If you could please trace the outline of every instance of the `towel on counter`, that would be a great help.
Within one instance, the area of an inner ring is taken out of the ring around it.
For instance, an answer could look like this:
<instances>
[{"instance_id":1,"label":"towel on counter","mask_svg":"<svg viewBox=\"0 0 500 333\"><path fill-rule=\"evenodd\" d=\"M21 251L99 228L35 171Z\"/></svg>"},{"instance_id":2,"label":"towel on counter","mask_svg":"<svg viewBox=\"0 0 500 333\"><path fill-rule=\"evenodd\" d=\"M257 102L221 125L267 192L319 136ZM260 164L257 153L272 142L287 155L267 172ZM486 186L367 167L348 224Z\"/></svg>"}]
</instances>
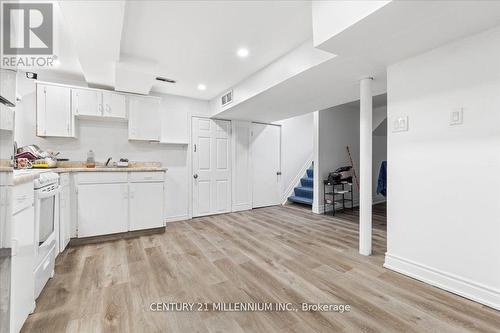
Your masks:
<instances>
[{"instance_id":1,"label":"towel on counter","mask_svg":"<svg viewBox=\"0 0 500 333\"><path fill-rule=\"evenodd\" d=\"M377 194L381 194L385 197L386 197L387 191L387 161L383 161L381 164L378 178L377 193Z\"/></svg>"}]
</instances>

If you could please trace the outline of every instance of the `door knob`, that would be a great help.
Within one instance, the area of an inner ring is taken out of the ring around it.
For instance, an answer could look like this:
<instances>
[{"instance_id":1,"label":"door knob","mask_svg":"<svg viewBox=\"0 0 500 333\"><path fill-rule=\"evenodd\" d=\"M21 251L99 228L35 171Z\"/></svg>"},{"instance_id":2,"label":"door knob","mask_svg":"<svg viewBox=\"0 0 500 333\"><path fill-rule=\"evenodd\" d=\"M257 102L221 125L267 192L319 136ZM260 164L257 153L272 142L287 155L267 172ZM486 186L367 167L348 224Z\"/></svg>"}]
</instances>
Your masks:
<instances>
[{"instance_id":1,"label":"door knob","mask_svg":"<svg viewBox=\"0 0 500 333\"><path fill-rule=\"evenodd\" d=\"M198 177L198 174L194 174L193 177L195 179L199 178Z\"/></svg>"}]
</instances>

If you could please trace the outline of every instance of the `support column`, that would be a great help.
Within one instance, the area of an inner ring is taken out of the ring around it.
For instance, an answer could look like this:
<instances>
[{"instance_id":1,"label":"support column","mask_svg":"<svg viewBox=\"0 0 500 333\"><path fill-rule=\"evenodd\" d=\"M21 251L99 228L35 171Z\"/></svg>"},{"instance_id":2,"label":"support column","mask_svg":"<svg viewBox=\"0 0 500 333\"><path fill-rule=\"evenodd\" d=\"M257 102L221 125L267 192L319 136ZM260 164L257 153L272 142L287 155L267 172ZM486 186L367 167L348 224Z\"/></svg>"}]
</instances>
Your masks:
<instances>
[{"instance_id":1,"label":"support column","mask_svg":"<svg viewBox=\"0 0 500 333\"><path fill-rule=\"evenodd\" d=\"M363 255L371 255L372 251L372 130L372 96L371 85L373 78L369 77L360 80L360 182L359 205L360 212L359 215L359 252Z\"/></svg>"}]
</instances>

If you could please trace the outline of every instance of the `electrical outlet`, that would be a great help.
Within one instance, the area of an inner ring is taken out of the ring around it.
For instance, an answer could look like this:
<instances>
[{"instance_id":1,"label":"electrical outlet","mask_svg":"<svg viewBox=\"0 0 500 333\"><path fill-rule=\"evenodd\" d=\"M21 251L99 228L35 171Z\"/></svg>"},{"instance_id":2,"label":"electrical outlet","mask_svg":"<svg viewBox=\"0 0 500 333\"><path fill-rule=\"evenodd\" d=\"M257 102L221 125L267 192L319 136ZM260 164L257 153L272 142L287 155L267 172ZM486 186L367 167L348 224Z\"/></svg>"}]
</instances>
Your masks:
<instances>
[{"instance_id":1,"label":"electrical outlet","mask_svg":"<svg viewBox=\"0 0 500 333\"><path fill-rule=\"evenodd\" d=\"M450 113L450 125L452 126L459 125L463 124L463 108L459 108L452 110Z\"/></svg>"},{"instance_id":2,"label":"electrical outlet","mask_svg":"<svg viewBox=\"0 0 500 333\"><path fill-rule=\"evenodd\" d=\"M408 131L408 116L401 116L396 118L395 118L393 122L392 132L396 133L397 132L401 132Z\"/></svg>"}]
</instances>

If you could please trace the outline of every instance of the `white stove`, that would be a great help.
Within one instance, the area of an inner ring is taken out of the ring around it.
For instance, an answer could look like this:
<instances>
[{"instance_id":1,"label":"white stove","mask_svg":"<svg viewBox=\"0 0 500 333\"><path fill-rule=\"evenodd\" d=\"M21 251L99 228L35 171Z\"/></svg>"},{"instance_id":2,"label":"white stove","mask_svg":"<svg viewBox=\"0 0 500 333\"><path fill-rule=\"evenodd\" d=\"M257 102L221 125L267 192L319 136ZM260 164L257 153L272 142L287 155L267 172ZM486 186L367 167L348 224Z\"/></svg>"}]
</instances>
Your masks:
<instances>
[{"instance_id":1,"label":"white stove","mask_svg":"<svg viewBox=\"0 0 500 333\"><path fill-rule=\"evenodd\" d=\"M52 172L41 172L34 181L35 203L35 265L34 269L35 281L35 298L37 298L49 278L53 276L58 232L58 225L55 220L57 216L56 212L58 205L58 196L60 191L59 180L59 174Z\"/></svg>"},{"instance_id":2,"label":"white stove","mask_svg":"<svg viewBox=\"0 0 500 333\"><path fill-rule=\"evenodd\" d=\"M39 189L50 185L57 184L59 180L59 176L57 173L51 172L42 172L44 173L40 173L38 178L34 180L34 190Z\"/></svg>"}]
</instances>

